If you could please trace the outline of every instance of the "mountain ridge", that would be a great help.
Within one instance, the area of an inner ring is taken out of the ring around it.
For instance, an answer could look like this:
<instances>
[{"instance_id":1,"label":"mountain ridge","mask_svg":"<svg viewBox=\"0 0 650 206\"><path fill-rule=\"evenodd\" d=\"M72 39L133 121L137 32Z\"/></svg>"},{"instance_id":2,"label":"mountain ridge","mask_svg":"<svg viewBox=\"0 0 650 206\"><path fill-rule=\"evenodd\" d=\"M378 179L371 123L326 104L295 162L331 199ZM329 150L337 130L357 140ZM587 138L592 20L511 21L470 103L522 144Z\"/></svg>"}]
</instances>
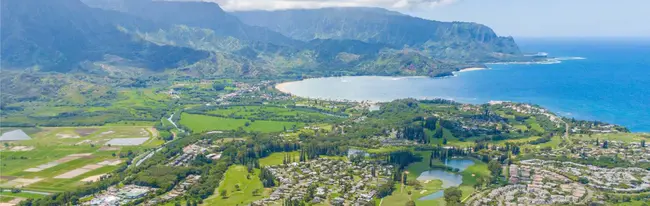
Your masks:
<instances>
[{"instance_id":1,"label":"mountain ridge","mask_svg":"<svg viewBox=\"0 0 650 206\"><path fill-rule=\"evenodd\" d=\"M520 56L521 52L512 37L500 37L490 28L482 24L467 22L446 22L436 21L405 15L394 15L394 12L383 9L360 7L362 8L351 8L295 9L272 11L240 11L232 13L248 24L267 28L299 40L306 41L314 39L353 39L371 43L382 43L400 47L414 47L424 50L439 50L452 49L459 54L449 56L453 58L466 58L463 56L477 56L481 58L485 56L493 57L501 55L512 56ZM470 47L478 52L482 52L483 56L475 54L464 54L461 48L454 47ZM431 52L432 57L446 57L439 53Z\"/></svg>"},{"instance_id":2,"label":"mountain ridge","mask_svg":"<svg viewBox=\"0 0 650 206\"><path fill-rule=\"evenodd\" d=\"M181 62L190 63L199 59L207 57L208 53L185 48L154 44L136 39L124 33L117 27L118 23L135 24L147 26L145 22L138 19L130 19L126 16L108 11L91 8L77 0L46 1L42 0L20 1L11 0L2 2L2 58L3 68L40 66L49 71L68 71L74 69L75 65L84 61L97 61L110 54L125 58L138 65L156 70L172 67L181 66Z\"/></svg>"}]
</instances>

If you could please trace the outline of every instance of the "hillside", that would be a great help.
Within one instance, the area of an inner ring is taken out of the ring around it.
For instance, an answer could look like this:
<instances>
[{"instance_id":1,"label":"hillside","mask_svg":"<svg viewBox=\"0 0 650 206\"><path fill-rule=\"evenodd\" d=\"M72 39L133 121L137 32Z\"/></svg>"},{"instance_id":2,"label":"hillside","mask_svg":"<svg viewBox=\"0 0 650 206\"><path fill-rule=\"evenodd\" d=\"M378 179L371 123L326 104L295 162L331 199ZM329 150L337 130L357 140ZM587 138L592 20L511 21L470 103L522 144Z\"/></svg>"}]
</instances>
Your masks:
<instances>
[{"instance_id":1,"label":"hillside","mask_svg":"<svg viewBox=\"0 0 650 206\"><path fill-rule=\"evenodd\" d=\"M279 45L295 45L301 42L264 28L254 26L250 26L241 22L237 17L227 13L217 4L209 2L195 2L136 0L83 0L88 6L109 10L114 10L118 11L152 21L158 24L158 29L166 29L173 25L181 25L212 30L217 36L224 37L231 37L246 41L271 43Z\"/></svg>"},{"instance_id":2,"label":"hillside","mask_svg":"<svg viewBox=\"0 0 650 206\"><path fill-rule=\"evenodd\" d=\"M148 42L135 39L120 30L118 25L136 25L144 27L150 26L147 21L119 13L90 8L77 0L62 0L58 1L40 0L21 1L11 0L2 2L2 68L21 68L39 66L41 70L66 72L75 68L77 64L86 61L99 61L107 58L118 59L119 63L156 70L176 67L197 61L208 56L207 52L197 51L186 48L156 45Z\"/></svg>"},{"instance_id":3,"label":"hillside","mask_svg":"<svg viewBox=\"0 0 650 206\"><path fill-rule=\"evenodd\" d=\"M371 43L381 43L401 47L405 46L418 48L427 51L429 55L438 58L449 58L476 61L495 60L505 56L517 56L521 54L514 40L510 37L500 37L491 29L487 26L475 23L457 22L445 22L433 21L410 16L382 9L370 8L325 8L323 9L306 9L271 11L246 11L233 13L245 23L268 28L290 37L305 41L316 39L353 39Z\"/></svg>"},{"instance_id":4,"label":"hillside","mask_svg":"<svg viewBox=\"0 0 650 206\"><path fill-rule=\"evenodd\" d=\"M444 76L463 68L481 66L486 62L511 60L522 57L512 38L499 37L488 27L472 23L449 23L425 20L385 10L368 8L293 10L270 12L226 12L216 3L202 2L135 0L72 0L50 1L41 0L25 1L9 0L2 2L2 87L8 89L2 95L3 104L25 101L57 102L61 104L91 104L97 100L109 101L120 88L165 86L174 81L229 78L234 79L296 79L313 77L351 75L407 75Z\"/></svg>"}]
</instances>

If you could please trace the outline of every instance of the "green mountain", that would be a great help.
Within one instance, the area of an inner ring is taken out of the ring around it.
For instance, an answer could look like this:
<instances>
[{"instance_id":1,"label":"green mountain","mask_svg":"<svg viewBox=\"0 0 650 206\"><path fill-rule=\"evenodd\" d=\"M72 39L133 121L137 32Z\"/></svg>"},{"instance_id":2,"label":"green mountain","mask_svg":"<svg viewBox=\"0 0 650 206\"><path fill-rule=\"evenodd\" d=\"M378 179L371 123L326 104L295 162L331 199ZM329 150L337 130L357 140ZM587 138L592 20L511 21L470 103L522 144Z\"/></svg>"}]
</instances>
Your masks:
<instances>
[{"instance_id":1,"label":"green mountain","mask_svg":"<svg viewBox=\"0 0 650 206\"><path fill-rule=\"evenodd\" d=\"M135 38L120 29L120 25L150 27L151 25L148 21L116 12L90 8L78 0L31 0L27 1L15 0L1 1L2 17L1 25L2 53L2 68L23 68L36 66L45 71L69 71L76 68L78 64L87 61L98 61L108 59L112 59L115 63L141 67L156 70L181 66L208 57L209 53L186 48L158 45Z\"/></svg>"},{"instance_id":2,"label":"green mountain","mask_svg":"<svg viewBox=\"0 0 650 206\"><path fill-rule=\"evenodd\" d=\"M241 22L237 17L227 13L216 3L204 2L136 0L84 0L82 1L90 6L110 10L115 10L155 22L159 28L167 28L173 25L182 25L190 27L209 29L213 31L215 35L222 37L231 37L246 41L271 43L279 45L295 45L301 42L264 28L254 26L250 26Z\"/></svg>"},{"instance_id":3,"label":"green mountain","mask_svg":"<svg viewBox=\"0 0 650 206\"><path fill-rule=\"evenodd\" d=\"M307 9L272 11L256 11L234 12L233 14L241 19L244 23L268 28L293 38L305 41L316 39L352 39L372 43L381 43L399 47L410 47L425 51L429 56L437 58L458 59L469 61L494 61L522 55L512 37L498 37L493 30L484 25L474 23L458 22L445 22L433 21L410 16L382 9L370 8L325 8L323 9Z\"/></svg>"},{"instance_id":4,"label":"green mountain","mask_svg":"<svg viewBox=\"0 0 650 206\"><path fill-rule=\"evenodd\" d=\"M86 100L115 98L116 89L127 87L145 87L168 84L172 81L227 78L240 79L278 79L349 75L406 75L445 76L462 68L480 66L485 62L510 60L522 57L511 38L498 37L492 30L482 25L470 23L448 23L425 20L381 9L360 8L301 10L226 13L216 3L139 0L28 0L4 0L2 4L2 73L0 79L5 92L0 94L3 104L28 101L50 102L54 101L64 104L80 104Z\"/></svg>"}]
</instances>

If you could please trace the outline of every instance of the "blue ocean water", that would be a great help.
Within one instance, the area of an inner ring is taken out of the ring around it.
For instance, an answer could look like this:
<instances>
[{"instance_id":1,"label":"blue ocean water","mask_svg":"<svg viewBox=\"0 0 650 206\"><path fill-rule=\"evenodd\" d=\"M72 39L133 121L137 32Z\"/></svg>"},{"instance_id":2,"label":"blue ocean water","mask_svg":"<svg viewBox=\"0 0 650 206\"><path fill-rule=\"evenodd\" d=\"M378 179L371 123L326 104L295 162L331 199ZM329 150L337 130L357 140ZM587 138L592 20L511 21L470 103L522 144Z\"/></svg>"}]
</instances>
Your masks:
<instances>
[{"instance_id":1,"label":"blue ocean water","mask_svg":"<svg viewBox=\"0 0 650 206\"><path fill-rule=\"evenodd\" d=\"M410 97L417 98L445 98L467 103L485 103L492 100L512 101L537 104L550 109L560 115L578 119L597 120L623 125L636 132L650 132L650 40L638 39L519 39L518 43L524 52L545 52L554 57L581 57L585 59L569 58L556 64L509 64L489 65L490 69L486 70L462 72L453 77L432 79L426 78L360 77L348 77L309 79L304 81L286 84L284 88L295 95L315 98L384 101Z\"/></svg>"}]
</instances>

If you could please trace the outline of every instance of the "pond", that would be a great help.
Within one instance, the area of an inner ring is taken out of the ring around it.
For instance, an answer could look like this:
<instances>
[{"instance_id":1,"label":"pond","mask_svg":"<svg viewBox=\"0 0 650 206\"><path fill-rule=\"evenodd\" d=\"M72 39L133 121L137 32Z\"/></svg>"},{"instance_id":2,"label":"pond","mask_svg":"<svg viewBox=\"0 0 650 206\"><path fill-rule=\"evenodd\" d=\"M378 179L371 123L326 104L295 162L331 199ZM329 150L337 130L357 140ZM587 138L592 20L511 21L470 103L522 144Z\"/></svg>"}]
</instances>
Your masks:
<instances>
[{"instance_id":1,"label":"pond","mask_svg":"<svg viewBox=\"0 0 650 206\"><path fill-rule=\"evenodd\" d=\"M458 186L462 184L462 175L454 173L441 169L434 169L421 173L417 179L421 181L431 180L435 180L437 179L442 181L442 187L445 188L454 187ZM470 166L475 164L473 160L467 159L453 159L445 161L445 165L450 167L459 169L461 172ZM419 200L433 200L444 196L444 191L442 190L420 198Z\"/></svg>"}]
</instances>

